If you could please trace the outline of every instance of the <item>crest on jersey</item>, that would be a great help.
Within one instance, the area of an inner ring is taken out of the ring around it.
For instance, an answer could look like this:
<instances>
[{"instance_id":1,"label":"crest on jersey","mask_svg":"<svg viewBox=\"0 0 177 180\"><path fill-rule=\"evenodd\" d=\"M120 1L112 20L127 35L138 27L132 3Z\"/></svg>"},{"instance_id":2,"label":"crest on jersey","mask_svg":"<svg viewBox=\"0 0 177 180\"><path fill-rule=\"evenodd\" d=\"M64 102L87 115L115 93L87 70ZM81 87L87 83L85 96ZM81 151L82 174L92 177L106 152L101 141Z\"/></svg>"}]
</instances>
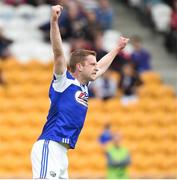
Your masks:
<instances>
[{"instance_id":1,"label":"crest on jersey","mask_svg":"<svg viewBox=\"0 0 177 180\"><path fill-rule=\"evenodd\" d=\"M76 101L83 105L87 107L88 105L88 94L86 92L80 91L78 91L75 93L75 97Z\"/></svg>"}]
</instances>

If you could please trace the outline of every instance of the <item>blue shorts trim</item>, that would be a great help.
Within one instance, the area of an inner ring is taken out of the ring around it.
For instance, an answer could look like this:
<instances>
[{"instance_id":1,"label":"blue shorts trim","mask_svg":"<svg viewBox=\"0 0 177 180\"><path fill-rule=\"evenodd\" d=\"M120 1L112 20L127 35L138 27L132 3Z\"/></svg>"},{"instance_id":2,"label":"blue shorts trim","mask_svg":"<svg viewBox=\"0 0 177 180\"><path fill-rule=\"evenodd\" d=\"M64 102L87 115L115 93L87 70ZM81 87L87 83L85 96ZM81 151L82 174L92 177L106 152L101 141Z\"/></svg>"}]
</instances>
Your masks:
<instances>
[{"instance_id":1,"label":"blue shorts trim","mask_svg":"<svg viewBox=\"0 0 177 180\"><path fill-rule=\"evenodd\" d=\"M49 140L45 140L44 143L42 151L41 166L40 175L40 179L45 179L46 177L47 172L48 160L49 149L48 144L49 146Z\"/></svg>"}]
</instances>

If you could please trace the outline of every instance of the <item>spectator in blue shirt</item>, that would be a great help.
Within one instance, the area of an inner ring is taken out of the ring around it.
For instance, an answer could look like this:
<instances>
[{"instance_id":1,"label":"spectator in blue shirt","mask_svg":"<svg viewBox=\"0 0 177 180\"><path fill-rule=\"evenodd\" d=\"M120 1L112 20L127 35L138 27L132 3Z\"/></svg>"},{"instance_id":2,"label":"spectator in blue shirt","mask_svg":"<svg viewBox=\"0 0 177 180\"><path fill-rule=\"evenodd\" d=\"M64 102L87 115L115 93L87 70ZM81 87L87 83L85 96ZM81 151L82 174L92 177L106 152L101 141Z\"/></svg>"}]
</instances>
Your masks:
<instances>
[{"instance_id":1,"label":"spectator in blue shirt","mask_svg":"<svg viewBox=\"0 0 177 180\"><path fill-rule=\"evenodd\" d=\"M132 39L132 44L134 48L134 52L131 55L132 62L133 62L137 71L141 73L145 71L147 71L151 70L151 66L150 62L151 60L151 56L149 52L145 49L142 46L142 41L140 37L138 36L134 36Z\"/></svg>"},{"instance_id":2,"label":"spectator in blue shirt","mask_svg":"<svg viewBox=\"0 0 177 180\"><path fill-rule=\"evenodd\" d=\"M111 130L110 129L111 127L109 123L105 125L104 128L103 132L102 133L99 138L99 142L102 144L106 144L108 142L112 140L112 135L113 137Z\"/></svg>"},{"instance_id":3,"label":"spectator in blue shirt","mask_svg":"<svg viewBox=\"0 0 177 180\"><path fill-rule=\"evenodd\" d=\"M99 6L96 10L96 14L98 22L99 22L104 30L107 30L112 28L113 20L113 12L112 8L111 8L108 0L99 0Z\"/></svg>"}]
</instances>

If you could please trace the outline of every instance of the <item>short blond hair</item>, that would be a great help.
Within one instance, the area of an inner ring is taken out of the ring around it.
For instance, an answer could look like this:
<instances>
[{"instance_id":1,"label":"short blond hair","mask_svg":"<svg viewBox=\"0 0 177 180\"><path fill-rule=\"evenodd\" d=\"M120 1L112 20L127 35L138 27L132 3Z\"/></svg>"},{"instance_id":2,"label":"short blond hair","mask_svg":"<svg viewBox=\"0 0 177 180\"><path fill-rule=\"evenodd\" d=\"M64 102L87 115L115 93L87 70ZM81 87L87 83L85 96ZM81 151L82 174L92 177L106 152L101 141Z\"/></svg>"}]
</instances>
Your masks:
<instances>
[{"instance_id":1,"label":"short blond hair","mask_svg":"<svg viewBox=\"0 0 177 180\"><path fill-rule=\"evenodd\" d=\"M96 57L96 52L94 51L82 49L78 49L80 50L76 50L71 53L71 55L69 63L69 68L72 73L75 72L76 68L76 64L79 63L80 63L84 65L84 63L86 59L87 56L92 55Z\"/></svg>"}]
</instances>

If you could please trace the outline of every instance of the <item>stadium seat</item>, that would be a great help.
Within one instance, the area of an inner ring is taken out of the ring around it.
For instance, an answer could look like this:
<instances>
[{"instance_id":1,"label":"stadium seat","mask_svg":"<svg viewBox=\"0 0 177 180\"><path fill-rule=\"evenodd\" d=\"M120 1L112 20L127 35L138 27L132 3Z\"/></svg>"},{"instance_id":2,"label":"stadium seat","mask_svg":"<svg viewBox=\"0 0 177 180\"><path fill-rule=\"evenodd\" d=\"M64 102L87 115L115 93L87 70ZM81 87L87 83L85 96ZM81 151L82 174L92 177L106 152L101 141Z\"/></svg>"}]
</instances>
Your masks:
<instances>
[{"instance_id":1,"label":"stadium seat","mask_svg":"<svg viewBox=\"0 0 177 180\"><path fill-rule=\"evenodd\" d=\"M110 123L112 131L120 133L123 138L123 143L130 151L132 158L132 163L129 171L132 177L136 177L137 173L141 178L151 172L156 177L164 175L171 175L175 172L177 165L175 157L177 149L176 143L177 135L176 127L177 123L177 102L173 88L163 84L158 74L151 72L141 74L145 84L141 88L139 93L140 97L139 101L135 104L131 104L127 106L123 106L120 102L119 97L111 99L105 102L98 99L89 99L89 108L84 127L79 140L75 151L69 151L70 168L70 172L73 176L82 178L87 177L104 178L106 174L106 161L102 148L99 144L98 139L104 128L105 124ZM29 63L21 64L14 59L9 60L0 65L3 69L9 80L7 88L0 87L0 122L1 126L0 137L1 142L0 151L0 177L5 177L9 178L8 173L14 177L31 177L31 168L29 156L32 145L38 137L46 120L48 108L50 104L47 97L50 82L52 78L52 63L41 63L34 58ZM168 159L166 163L161 163L162 159ZM116 74L112 74L115 79L119 78Z\"/></svg>"},{"instance_id":2,"label":"stadium seat","mask_svg":"<svg viewBox=\"0 0 177 180\"><path fill-rule=\"evenodd\" d=\"M150 84L161 84L162 82L162 81L159 74L155 72L149 71L145 72L144 71L141 75L141 78L145 85Z\"/></svg>"},{"instance_id":3,"label":"stadium seat","mask_svg":"<svg viewBox=\"0 0 177 180\"><path fill-rule=\"evenodd\" d=\"M153 6L151 11L153 22L154 20L155 26L157 31L162 32L168 32L169 28L170 20L172 9L167 5L163 3L159 3L159 4Z\"/></svg>"}]
</instances>

